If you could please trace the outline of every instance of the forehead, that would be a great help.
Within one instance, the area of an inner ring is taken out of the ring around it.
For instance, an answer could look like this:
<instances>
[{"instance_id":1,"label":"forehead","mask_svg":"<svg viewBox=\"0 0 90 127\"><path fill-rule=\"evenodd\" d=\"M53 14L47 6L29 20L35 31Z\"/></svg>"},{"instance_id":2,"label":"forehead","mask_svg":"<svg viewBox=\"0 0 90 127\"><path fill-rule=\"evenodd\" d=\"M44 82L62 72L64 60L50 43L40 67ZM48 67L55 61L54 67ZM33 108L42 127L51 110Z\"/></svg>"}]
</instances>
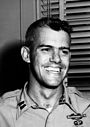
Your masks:
<instances>
[{"instance_id":1,"label":"forehead","mask_svg":"<svg viewBox=\"0 0 90 127\"><path fill-rule=\"evenodd\" d=\"M43 27L45 28L41 28L38 30L37 37L37 45L43 45L41 44L46 45L50 45L55 47L68 46L69 46L70 42L70 38L67 32L63 31L64 30L56 31L51 29L47 27Z\"/></svg>"}]
</instances>

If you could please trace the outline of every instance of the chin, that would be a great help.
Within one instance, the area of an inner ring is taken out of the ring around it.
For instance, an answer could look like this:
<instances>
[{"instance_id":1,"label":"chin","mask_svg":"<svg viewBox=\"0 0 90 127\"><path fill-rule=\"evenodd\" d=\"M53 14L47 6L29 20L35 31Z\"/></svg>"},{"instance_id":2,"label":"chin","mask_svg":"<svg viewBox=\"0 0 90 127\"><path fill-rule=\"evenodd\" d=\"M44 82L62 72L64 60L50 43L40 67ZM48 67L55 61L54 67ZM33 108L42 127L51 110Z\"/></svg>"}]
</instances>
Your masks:
<instances>
[{"instance_id":1,"label":"chin","mask_svg":"<svg viewBox=\"0 0 90 127\"><path fill-rule=\"evenodd\" d=\"M48 82L42 82L42 85L47 88L52 89L54 89L58 87L62 84L62 81L57 82L55 81L50 81Z\"/></svg>"}]
</instances>

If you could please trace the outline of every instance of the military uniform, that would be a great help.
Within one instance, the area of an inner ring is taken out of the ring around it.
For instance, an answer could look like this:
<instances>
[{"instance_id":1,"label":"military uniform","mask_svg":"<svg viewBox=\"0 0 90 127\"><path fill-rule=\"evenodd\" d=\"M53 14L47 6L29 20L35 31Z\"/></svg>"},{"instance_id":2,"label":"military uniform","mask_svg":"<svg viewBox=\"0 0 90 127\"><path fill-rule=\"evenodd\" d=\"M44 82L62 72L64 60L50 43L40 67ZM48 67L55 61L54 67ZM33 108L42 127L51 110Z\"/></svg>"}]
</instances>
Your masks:
<instances>
[{"instance_id":1,"label":"military uniform","mask_svg":"<svg viewBox=\"0 0 90 127\"><path fill-rule=\"evenodd\" d=\"M45 109L41 107L33 100L27 95L26 88L26 84L23 90L17 90L4 94L0 100L0 127L90 127L90 101L83 98L81 95L75 88L71 87L65 87L64 93L62 97L59 101L57 105L55 106L51 112L49 112Z\"/></svg>"}]
</instances>

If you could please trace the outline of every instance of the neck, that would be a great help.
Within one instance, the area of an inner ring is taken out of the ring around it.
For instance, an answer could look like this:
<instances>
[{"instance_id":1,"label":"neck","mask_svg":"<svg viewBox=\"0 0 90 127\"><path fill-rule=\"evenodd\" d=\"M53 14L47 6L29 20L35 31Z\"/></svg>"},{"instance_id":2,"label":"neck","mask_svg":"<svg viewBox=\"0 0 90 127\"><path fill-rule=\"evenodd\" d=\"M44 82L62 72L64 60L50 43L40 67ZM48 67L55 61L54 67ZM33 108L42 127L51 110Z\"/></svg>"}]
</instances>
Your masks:
<instances>
[{"instance_id":1,"label":"neck","mask_svg":"<svg viewBox=\"0 0 90 127\"><path fill-rule=\"evenodd\" d=\"M28 95L41 107L47 109L49 111L51 111L56 104L57 104L59 100L62 95L62 91L63 91L62 85L61 84L58 88L54 89L50 89L43 87L38 84L34 82L30 82L29 85Z\"/></svg>"}]
</instances>

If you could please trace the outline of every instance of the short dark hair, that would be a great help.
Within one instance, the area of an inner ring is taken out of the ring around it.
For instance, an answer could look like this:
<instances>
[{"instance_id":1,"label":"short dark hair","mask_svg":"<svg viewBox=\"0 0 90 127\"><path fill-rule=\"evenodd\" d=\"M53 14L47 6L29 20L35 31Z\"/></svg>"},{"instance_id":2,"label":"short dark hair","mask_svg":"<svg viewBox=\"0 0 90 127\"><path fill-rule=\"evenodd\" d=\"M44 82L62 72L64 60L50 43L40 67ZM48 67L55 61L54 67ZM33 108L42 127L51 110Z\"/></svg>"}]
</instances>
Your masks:
<instances>
[{"instance_id":1,"label":"short dark hair","mask_svg":"<svg viewBox=\"0 0 90 127\"><path fill-rule=\"evenodd\" d=\"M33 41L34 41L34 37L35 33L38 28L48 27L56 31L63 30L69 34L69 35L71 39L71 35L72 29L68 22L63 20L61 20L58 18L51 18L46 17L39 19L31 24L28 28L26 32L25 38L26 42L25 40L27 46L30 46Z\"/></svg>"}]
</instances>

